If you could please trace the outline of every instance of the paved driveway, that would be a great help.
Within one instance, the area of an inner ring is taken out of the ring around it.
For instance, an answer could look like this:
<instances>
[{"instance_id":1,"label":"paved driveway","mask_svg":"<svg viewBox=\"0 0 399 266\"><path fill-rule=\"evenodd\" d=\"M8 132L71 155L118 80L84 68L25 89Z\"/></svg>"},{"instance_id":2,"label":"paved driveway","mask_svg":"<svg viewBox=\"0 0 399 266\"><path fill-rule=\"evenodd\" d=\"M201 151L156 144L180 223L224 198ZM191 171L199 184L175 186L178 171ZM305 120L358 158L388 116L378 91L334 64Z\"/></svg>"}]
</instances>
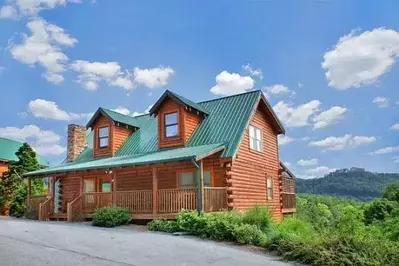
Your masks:
<instances>
[{"instance_id":1,"label":"paved driveway","mask_svg":"<svg viewBox=\"0 0 399 266\"><path fill-rule=\"evenodd\" d=\"M0 265L9 266L41 265L74 266L133 265L137 266L142 265L150 266L155 265L227 265L231 266L240 265L291 265L266 255L261 252L251 252L245 248L208 241L200 240L192 237L174 236L166 234L137 230L133 228L105 229L79 224L69 224L61 222L41 222L0 218Z\"/></svg>"}]
</instances>

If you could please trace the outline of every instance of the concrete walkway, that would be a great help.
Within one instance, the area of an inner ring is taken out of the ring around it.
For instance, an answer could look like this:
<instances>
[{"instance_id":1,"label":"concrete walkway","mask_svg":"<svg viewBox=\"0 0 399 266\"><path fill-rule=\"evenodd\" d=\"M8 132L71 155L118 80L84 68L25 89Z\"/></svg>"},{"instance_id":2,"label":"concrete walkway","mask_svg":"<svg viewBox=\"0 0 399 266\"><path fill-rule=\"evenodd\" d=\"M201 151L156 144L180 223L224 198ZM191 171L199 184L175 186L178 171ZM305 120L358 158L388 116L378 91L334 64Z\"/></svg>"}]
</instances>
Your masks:
<instances>
[{"instance_id":1,"label":"concrete walkway","mask_svg":"<svg viewBox=\"0 0 399 266\"><path fill-rule=\"evenodd\" d=\"M133 226L128 228L106 229L92 227L85 224L69 224L61 222L41 222L0 218L0 265L10 266L41 265L73 266L108 265L133 265L137 266L166 265L227 265L231 266L246 265L292 265L285 262L281 262L277 259L266 255L261 252L253 252L243 247L234 246L210 241L205 241L192 237L174 236L167 234L136 230Z\"/></svg>"}]
</instances>

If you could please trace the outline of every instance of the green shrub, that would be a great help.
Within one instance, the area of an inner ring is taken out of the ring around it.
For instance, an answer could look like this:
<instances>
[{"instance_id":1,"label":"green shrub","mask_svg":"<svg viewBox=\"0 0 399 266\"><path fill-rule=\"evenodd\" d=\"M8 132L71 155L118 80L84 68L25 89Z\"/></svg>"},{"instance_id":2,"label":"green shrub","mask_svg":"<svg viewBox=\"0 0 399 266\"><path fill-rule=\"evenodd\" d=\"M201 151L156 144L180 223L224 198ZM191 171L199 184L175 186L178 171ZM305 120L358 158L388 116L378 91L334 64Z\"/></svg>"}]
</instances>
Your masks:
<instances>
[{"instance_id":1,"label":"green shrub","mask_svg":"<svg viewBox=\"0 0 399 266\"><path fill-rule=\"evenodd\" d=\"M235 238L238 243L243 244L259 245L263 242L266 242L264 233L259 229L257 225L245 224L241 224L243 225L239 225L234 228L233 234Z\"/></svg>"},{"instance_id":2,"label":"green shrub","mask_svg":"<svg viewBox=\"0 0 399 266\"><path fill-rule=\"evenodd\" d=\"M257 227L265 232L268 228L271 222L271 217L269 209L265 207L258 206L254 206L245 211L242 216L242 222L246 224L258 226Z\"/></svg>"},{"instance_id":3,"label":"green shrub","mask_svg":"<svg viewBox=\"0 0 399 266\"><path fill-rule=\"evenodd\" d=\"M148 225L149 230L156 231L160 231L173 233L174 232L178 232L180 229L177 222L175 221L171 221L160 219L154 219L156 220L152 220Z\"/></svg>"},{"instance_id":4,"label":"green shrub","mask_svg":"<svg viewBox=\"0 0 399 266\"><path fill-rule=\"evenodd\" d=\"M107 227L114 227L126 224L130 222L131 218L127 209L125 209L118 207L102 207L104 208L96 209L94 213L92 219L92 226Z\"/></svg>"},{"instance_id":5,"label":"green shrub","mask_svg":"<svg viewBox=\"0 0 399 266\"><path fill-rule=\"evenodd\" d=\"M305 241L309 241L313 240L317 237L314 229L312 225L308 222L298 217L287 217L278 225L278 229L279 235L276 236L277 240L279 239L277 238L294 239L300 239Z\"/></svg>"}]
</instances>

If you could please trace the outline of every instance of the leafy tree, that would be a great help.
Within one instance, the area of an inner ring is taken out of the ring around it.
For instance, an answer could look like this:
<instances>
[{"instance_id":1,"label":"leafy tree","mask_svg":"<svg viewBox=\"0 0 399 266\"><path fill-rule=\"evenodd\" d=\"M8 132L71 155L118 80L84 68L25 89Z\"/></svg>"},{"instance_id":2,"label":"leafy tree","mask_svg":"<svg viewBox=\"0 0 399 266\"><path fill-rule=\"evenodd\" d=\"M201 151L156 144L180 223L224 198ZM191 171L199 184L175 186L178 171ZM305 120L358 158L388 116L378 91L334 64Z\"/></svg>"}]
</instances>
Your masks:
<instances>
[{"instance_id":1,"label":"leafy tree","mask_svg":"<svg viewBox=\"0 0 399 266\"><path fill-rule=\"evenodd\" d=\"M15 216L22 216L25 208L27 189L26 181L23 180L22 175L28 172L40 169L36 154L30 146L26 142L17 150L16 155L19 161L12 161L9 165L8 171L4 173L3 177L0 182L0 209L4 212L7 208L9 206L10 215ZM35 179L32 183L32 195L39 195L43 193L44 189L44 183L43 179Z\"/></svg>"},{"instance_id":2,"label":"leafy tree","mask_svg":"<svg viewBox=\"0 0 399 266\"><path fill-rule=\"evenodd\" d=\"M383 198L384 198L391 201L395 201L399 202L399 184L391 184L389 185L388 185L383 194Z\"/></svg>"},{"instance_id":3,"label":"leafy tree","mask_svg":"<svg viewBox=\"0 0 399 266\"><path fill-rule=\"evenodd\" d=\"M398 203L394 201L390 201L384 198L379 198L367 204L364 207L365 220L367 224L371 224L372 223L376 220L383 220L389 216L394 213L398 213L399 209Z\"/></svg>"}]
</instances>

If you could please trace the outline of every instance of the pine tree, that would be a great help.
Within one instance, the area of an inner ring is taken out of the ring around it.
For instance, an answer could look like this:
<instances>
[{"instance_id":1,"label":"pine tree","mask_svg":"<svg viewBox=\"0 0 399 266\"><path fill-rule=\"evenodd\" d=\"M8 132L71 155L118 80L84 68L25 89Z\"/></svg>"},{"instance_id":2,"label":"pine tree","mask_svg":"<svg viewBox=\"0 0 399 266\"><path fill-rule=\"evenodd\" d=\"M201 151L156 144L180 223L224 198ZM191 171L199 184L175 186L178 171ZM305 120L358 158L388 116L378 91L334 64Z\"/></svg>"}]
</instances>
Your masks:
<instances>
[{"instance_id":1,"label":"pine tree","mask_svg":"<svg viewBox=\"0 0 399 266\"><path fill-rule=\"evenodd\" d=\"M0 182L0 210L6 211L8 206L10 207L10 215L19 217L23 215L25 206L27 191L27 186L26 181L22 179L23 174L40 169L36 154L30 146L26 142L17 150L16 155L19 161L14 161L9 164L8 171L4 173L4 175ZM32 195L41 195L44 191L44 183L42 178L33 180L32 185Z\"/></svg>"}]
</instances>

